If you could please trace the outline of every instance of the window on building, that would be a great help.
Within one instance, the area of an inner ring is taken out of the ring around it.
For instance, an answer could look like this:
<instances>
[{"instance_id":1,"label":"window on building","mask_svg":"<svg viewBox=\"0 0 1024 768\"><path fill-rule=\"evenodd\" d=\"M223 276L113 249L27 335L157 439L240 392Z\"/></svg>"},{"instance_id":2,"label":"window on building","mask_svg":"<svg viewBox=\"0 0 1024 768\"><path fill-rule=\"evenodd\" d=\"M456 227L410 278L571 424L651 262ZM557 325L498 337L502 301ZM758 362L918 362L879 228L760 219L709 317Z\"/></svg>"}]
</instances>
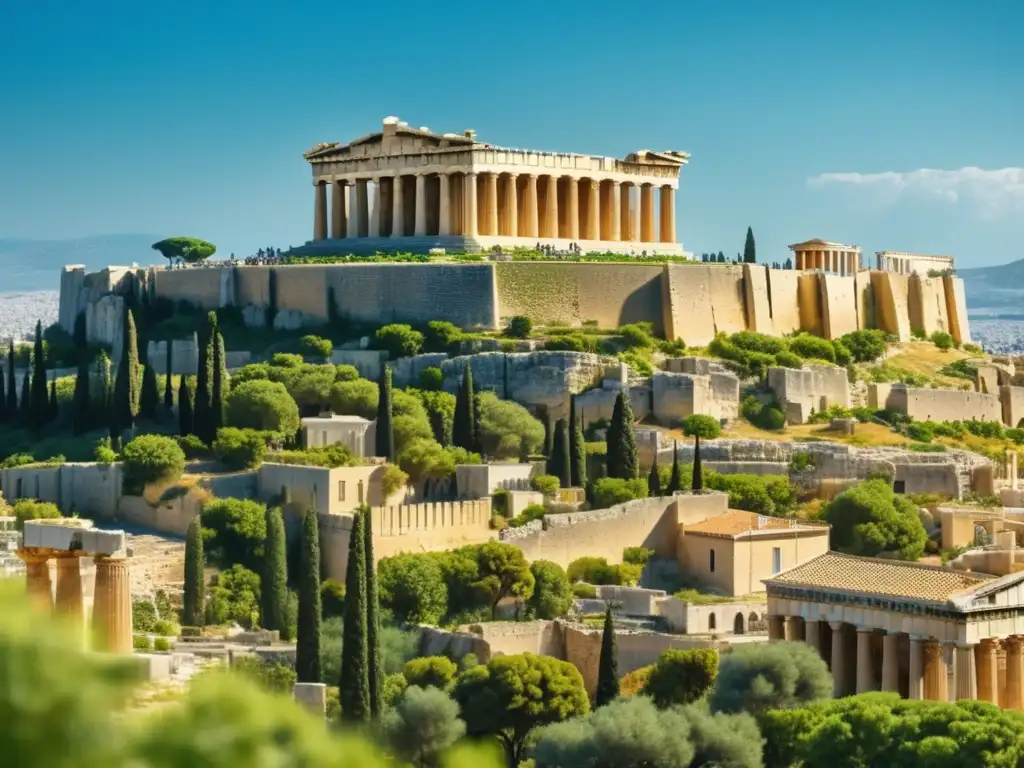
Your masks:
<instances>
[{"instance_id":1,"label":"window on building","mask_svg":"<svg viewBox=\"0 0 1024 768\"><path fill-rule=\"evenodd\" d=\"M714 549L711 549L709 553L709 570L711 573L715 573L716 563L716 554Z\"/></svg>"},{"instance_id":2,"label":"window on building","mask_svg":"<svg viewBox=\"0 0 1024 768\"><path fill-rule=\"evenodd\" d=\"M346 490L345 487L345 480L338 480L338 501L345 501Z\"/></svg>"},{"instance_id":3,"label":"window on building","mask_svg":"<svg viewBox=\"0 0 1024 768\"><path fill-rule=\"evenodd\" d=\"M772 552L772 575L778 574L782 569L782 553L780 547L773 547Z\"/></svg>"}]
</instances>

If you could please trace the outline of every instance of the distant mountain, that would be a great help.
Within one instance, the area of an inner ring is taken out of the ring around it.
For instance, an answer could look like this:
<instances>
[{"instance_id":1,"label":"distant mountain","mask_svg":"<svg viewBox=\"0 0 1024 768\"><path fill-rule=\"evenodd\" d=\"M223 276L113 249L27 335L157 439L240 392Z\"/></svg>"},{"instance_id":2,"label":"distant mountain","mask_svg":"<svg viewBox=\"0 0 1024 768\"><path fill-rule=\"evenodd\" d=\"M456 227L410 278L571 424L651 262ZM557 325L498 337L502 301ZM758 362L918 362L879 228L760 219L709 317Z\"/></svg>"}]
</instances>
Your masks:
<instances>
[{"instance_id":1,"label":"distant mountain","mask_svg":"<svg viewBox=\"0 0 1024 768\"><path fill-rule=\"evenodd\" d=\"M138 234L115 234L64 240L50 240L0 239L0 291L59 290L60 271L65 265L83 264L89 272L110 265L126 266L136 263L142 265L157 264L165 261L158 252L152 250L151 245L158 240L158 236Z\"/></svg>"},{"instance_id":2,"label":"distant mountain","mask_svg":"<svg viewBox=\"0 0 1024 768\"><path fill-rule=\"evenodd\" d=\"M956 274L964 280L966 298L969 312L974 313L984 310L988 313L1013 311L1019 314L1024 312L1024 259L1020 259L1007 264L969 269L958 269Z\"/></svg>"}]
</instances>

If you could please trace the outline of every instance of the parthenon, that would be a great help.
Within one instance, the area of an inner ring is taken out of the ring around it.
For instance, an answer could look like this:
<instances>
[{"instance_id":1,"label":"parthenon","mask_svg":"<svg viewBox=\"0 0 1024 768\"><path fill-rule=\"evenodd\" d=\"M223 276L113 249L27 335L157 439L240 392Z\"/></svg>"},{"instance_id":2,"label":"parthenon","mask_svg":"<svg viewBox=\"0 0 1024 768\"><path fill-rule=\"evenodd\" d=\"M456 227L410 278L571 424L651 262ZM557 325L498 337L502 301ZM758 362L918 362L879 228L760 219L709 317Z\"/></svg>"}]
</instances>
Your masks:
<instances>
[{"instance_id":1,"label":"parthenon","mask_svg":"<svg viewBox=\"0 0 1024 768\"><path fill-rule=\"evenodd\" d=\"M622 159L585 155L504 148L478 141L472 129L460 134L438 134L388 116L381 130L346 144L321 143L304 154L312 169L315 192L313 238L305 247L321 251L357 252L440 247L466 251L547 245L562 249L574 244L583 250L657 254L682 254L676 231L675 195L681 169L690 158L686 152L641 150Z\"/></svg>"},{"instance_id":2,"label":"parthenon","mask_svg":"<svg viewBox=\"0 0 1024 768\"><path fill-rule=\"evenodd\" d=\"M806 242L790 245L789 249L793 252L794 268L798 270L817 270L842 275L855 275L861 268L861 247L826 241L821 239L813 239Z\"/></svg>"}]
</instances>

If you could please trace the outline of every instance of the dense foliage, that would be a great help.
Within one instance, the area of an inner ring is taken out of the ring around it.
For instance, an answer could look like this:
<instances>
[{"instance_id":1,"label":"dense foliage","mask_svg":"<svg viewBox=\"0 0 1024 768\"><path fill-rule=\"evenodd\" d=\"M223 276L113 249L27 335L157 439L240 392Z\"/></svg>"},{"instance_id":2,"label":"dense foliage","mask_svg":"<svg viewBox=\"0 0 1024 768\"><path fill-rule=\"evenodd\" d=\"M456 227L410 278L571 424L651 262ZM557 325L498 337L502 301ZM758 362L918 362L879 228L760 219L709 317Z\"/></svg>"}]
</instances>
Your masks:
<instances>
[{"instance_id":1,"label":"dense foliage","mask_svg":"<svg viewBox=\"0 0 1024 768\"><path fill-rule=\"evenodd\" d=\"M863 482L839 494L823 510L823 518L832 525L831 542L834 549L851 554L867 556L875 556L883 552L892 553L905 560L916 560L923 552L927 535L914 504L903 496L895 493L886 480L876 479Z\"/></svg>"},{"instance_id":2,"label":"dense foliage","mask_svg":"<svg viewBox=\"0 0 1024 768\"><path fill-rule=\"evenodd\" d=\"M125 445L122 452L123 468L123 482L125 493L138 494L149 484L158 483L169 484L181 478L185 465L185 455L175 440L165 436L148 434L138 436Z\"/></svg>"}]
</instances>

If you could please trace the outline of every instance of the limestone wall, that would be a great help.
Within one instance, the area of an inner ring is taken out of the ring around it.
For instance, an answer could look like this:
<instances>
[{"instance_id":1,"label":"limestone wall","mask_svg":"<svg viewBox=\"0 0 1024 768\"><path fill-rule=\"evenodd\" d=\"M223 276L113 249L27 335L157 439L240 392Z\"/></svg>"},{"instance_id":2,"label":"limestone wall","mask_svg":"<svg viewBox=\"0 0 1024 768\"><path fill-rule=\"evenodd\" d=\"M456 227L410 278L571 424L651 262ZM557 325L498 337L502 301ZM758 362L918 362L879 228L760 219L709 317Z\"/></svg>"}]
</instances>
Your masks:
<instances>
[{"instance_id":1,"label":"limestone wall","mask_svg":"<svg viewBox=\"0 0 1024 768\"><path fill-rule=\"evenodd\" d=\"M696 375L656 371L652 377L653 401L653 413L659 424L674 425L684 418L694 414L709 415L719 419L735 419L738 414L740 380L732 373L712 373L708 375Z\"/></svg>"},{"instance_id":2,"label":"limestone wall","mask_svg":"<svg viewBox=\"0 0 1024 768\"><path fill-rule=\"evenodd\" d=\"M910 339L911 335L909 304L909 279L907 275L872 270L871 277L875 309L875 319L876 327L905 341Z\"/></svg>"},{"instance_id":3,"label":"limestone wall","mask_svg":"<svg viewBox=\"0 0 1024 768\"><path fill-rule=\"evenodd\" d=\"M921 328L929 335L937 331L949 332L948 312L943 278L930 278L915 272L909 276L909 298L908 307L911 328Z\"/></svg>"},{"instance_id":4,"label":"limestone wall","mask_svg":"<svg viewBox=\"0 0 1024 768\"><path fill-rule=\"evenodd\" d=\"M858 329L870 329L879 327L876 320L876 312L874 291L870 271L860 271L855 276L855 298L857 307Z\"/></svg>"},{"instance_id":5,"label":"limestone wall","mask_svg":"<svg viewBox=\"0 0 1024 768\"><path fill-rule=\"evenodd\" d=\"M998 395L964 391L910 387L896 384L892 386L886 399L886 408L900 413L904 413L916 420L926 420L938 422L944 422L961 420L1002 421L1003 409Z\"/></svg>"},{"instance_id":6,"label":"limestone wall","mask_svg":"<svg viewBox=\"0 0 1024 768\"><path fill-rule=\"evenodd\" d=\"M769 288L768 268L759 265L743 264L744 282L744 294L746 310L746 324L748 330L771 335L775 334L772 312L772 303Z\"/></svg>"},{"instance_id":7,"label":"limestone wall","mask_svg":"<svg viewBox=\"0 0 1024 768\"><path fill-rule=\"evenodd\" d=\"M846 408L850 407L850 391L846 370L835 366L809 365L801 369L773 367L768 369L768 384L782 406L789 423L806 423L813 412L820 412L829 406L836 405Z\"/></svg>"},{"instance_id":8,"label":"limestone wall","mask_svg":"<svg viewBox=\"0 0 1024 768\"><path fill-rule=\"evenodd\" d=\"M972 343L969 325L963 279L953 276L946 276L942 278L946 300L947 314L949 324L949 331L957 343Z\"/></svg>"},{"instance_id":9,"label":"limestone wall","mask_svg":"<svg viewBox=\"0 0 1024 768\"><path fill-rule=\"evenodd\" d=\"M164 269L155 271L155 289L157 297L174 301L184 301L198 306L205 310L216 310L220 305L220 278L219 273L222 268L188 268L184 269Z\"/></svg>"},{"instance_id":10,"label":"limestone wall","mask_svg":"<svg viewBox=\"0 0 1024 768\"><path fill-rule=\"evenodd\" d=\"M152 504L143 497L137 496L125 496L121 499L119 511L120 518L136 526L171 535L185 536L192 519L200 513L200 506L197 500L186 495L164 503Z\"/></svg>"},{"instance_id":11,"label":"limestone wall","mask_svg":"<svg viewBox=\"0 0 1024 768\"><path fill-rule=\"evenodd\" d=\"M786 270L766 269L770 301L769 305L772 316L773 333L777 335L789 334L801 330L801 320L799 298L799 283L800 273L794 270Z\"/></svg>"},{"instance_id":12,"label":"limestone wall","mask_svg":"<svg viewBox=\"0 0 1024 768\"><path fill-rule=\"evenodd\" d=\"M857 304L857 294L854 276L823 274L819 275L819 284L821 293L822 329L824 337L828 339L835 339L858 329Z\"/></svg>"},{"instance_id":13,"label":"limestone wall","mask_svg":"<svg viewBox=\"0 0 1024 768\"><path fill-rule=\"evenodd\" d=\"M699 264L687 265L669 264L665 266L663 297L665 312L665 329L668 339L683 339L690 345L704 345L710 342L718 332L731 333L747 329L747 319L743 266Z\"/></svg>"},{"instance_id":14,"label":"limestone wall","mask_svg":"<svg viewBox=\"0 0 1024 768\"><path fill-rule=\"evenodd\" d=\"M507 490L530 491L530 478L538 472L534 464L513 462L495 462L497 463L474 465L460 465L456 467L456 483L460 499L475 499L490 498L491 494L500 489Z\"/></svg>"},{"instance_id":15,"label":"limestone wall","mask_svg":"<svg viewBox=\"0 0 1024 768\"><path fill-rule=\"evenodd\" d=\"M661 281L664 267L635 264L582 264L542 262L500 262L495 265L500 320L503 324L512 316L527 315L537 323L556 325L595 323L602 328L614 328L623 324L645 321L652 322L659 336L663 330L662 296Z\"/></svg>"},{"instance_id":16,"label":"limestone wall","mask_svg":"<svg viewBox=\"0 0 1024 768\"><path fill-rule=\"evenodd\" d=\"M817 335L824 335L824 325L822 314L820 279L821 275L817 273L798 273L798 302L800 322L800 330Z\"/></svg>"},{"instance_id":17,"label":"limestone wall","mask_svg":"<svg viewBox=\"0 0 1024 768\"><path fill-rule=\"evenodd\" d=\"M30 498L53 503L65 514L70 514L74 511L84 515L102 518L113 518L121 498L121 464L70 463L55 467L26 466L0 470L0 488L9 504L20 498Z\"/></svg>"},{"instance_id":18,"label":"limestone wall","mask_svg":"<svg viewBox=\"0 0 1024 768\"><path fill-rule=\"evenodd\" d=\"M1024 418L1024 387L1005 385L998 388L1002 409L1002 419L1004 424L1009 427L1017 427Z\"/></svg>"},{"instance_id":19,"label":"limestone wall","mask_svg":"<svg viewBox=\"0 0 1024 768\"><path fill-rule=\"evenodd\" d=\"M198 370L199 348L198 341L194 333L190 339L176 339L170 342L172 355L171 364L173 374L196 375ZM146 359L158 374L167 374L167 341L149 341L147 345L147 355Z\"/></svg>"}]
</instances>

